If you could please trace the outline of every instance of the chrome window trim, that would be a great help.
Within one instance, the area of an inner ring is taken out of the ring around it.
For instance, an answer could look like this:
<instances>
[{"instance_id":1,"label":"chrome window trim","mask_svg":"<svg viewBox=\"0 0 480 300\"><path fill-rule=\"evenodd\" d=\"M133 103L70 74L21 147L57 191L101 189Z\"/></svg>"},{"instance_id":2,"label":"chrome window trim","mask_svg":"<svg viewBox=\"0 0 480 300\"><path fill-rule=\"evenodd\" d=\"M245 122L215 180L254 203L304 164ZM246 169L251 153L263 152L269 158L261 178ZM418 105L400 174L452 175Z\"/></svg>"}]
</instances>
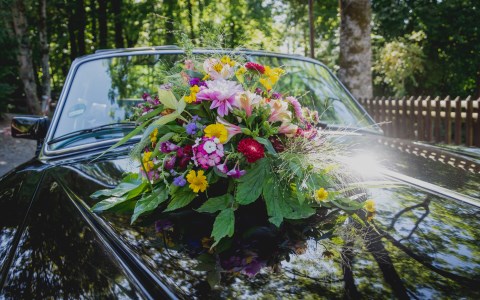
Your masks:
<instances>
[{"instance_id":1,"label":"chrome window trim","mask_svg":"<svg viewBox=\"0 0 480 300\"><path fill-rule=\"evenodd\" d=\"M152 47L151 49L142 48L138 50L133 49L102 51L75 59L65 80L65 84L59 97L57 108L54 113L52 120L39 156L40 159L47 159L59 155L88 149L94 147L107 145L119 141L121 139L113 139L106 141L85 144L77 146L56 150L49 149L48 143L53 137L53 135L63 111L67 97L70 91L73 81L74 76L81 65L88 62L101 59L116 57L159 54L161 55L184 54L186 51L179 49L165 49ZM381 133L382 131L365 109L346 88L343 84L331 70L322 63L314 59L297 55L269 52L257 50L252 50L242 49L238 50L218 49L194 49L193 54L207 54L216 52L235 53L257 56L266 56L292 59L309 62L321 66L335 79L363 113L364 117L368 119L374 125L370 126L375 129L377 133Z\"/></svg>"}]
</instances>

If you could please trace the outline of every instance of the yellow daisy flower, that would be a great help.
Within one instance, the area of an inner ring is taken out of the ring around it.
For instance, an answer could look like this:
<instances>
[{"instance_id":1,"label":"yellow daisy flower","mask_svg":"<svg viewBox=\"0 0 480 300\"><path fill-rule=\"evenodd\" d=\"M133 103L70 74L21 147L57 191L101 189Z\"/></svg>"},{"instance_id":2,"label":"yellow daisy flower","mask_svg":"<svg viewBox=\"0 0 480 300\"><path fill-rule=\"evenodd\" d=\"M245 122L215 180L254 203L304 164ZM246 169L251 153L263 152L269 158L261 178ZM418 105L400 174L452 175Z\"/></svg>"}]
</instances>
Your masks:
<instances>
[{"instance_id":1,"label":"yellow daisy flower","mask_svg":"<svg viewBox=\"0 0 480 300\"><path fill-rule=\"evenodd\" d=\"M148 172L154 168L154 162L151 160L150 160L152 153L153 152L144 152L142 160L143 160L143 166L146 172Z\"/></svg>"},{"instance_id":2,"label":"yellow daisy flower","mask_svg":"<svg viewBox=\"0 0 480 300\"><path fill-rule=\"evenodd\" d=\"M226 127L222 124L218 123L214 124L212 124L207 126L204 130L205 134L206 137L210 138L215 137L219 139L220 143L222 143L222 144L226 142L228 138L228 131Z\"/></svg>"},{"instance_id":3,"label":"yellow daisy flower","mask_svg":"<svg viewBox=\"0 0 480 300\"><path fill-rule=\"evenodd\" d=\"M229 57L227 56L223 56L221 60L221 61L223 64L227 64L233 67L234 65L235 67L236 62Z\"/></svg>"},{"instance_id":4,"label":"yellow daisy flower","mask_svg":"<svg viewBox=\"0 0 480 300\"><path fill-rule=\"evenodd\" d=\"M186 178L189 183L190 183L189 187L196 193L200 192L204 192L208 186L208 183L205 175L203 170L198 170L198 174L193 170L192 170L187 174Z\"/></svg>"},{"instance_id":5,"label":"yellow daisy flower","mask_svg":"<svg viewBox=\"0 0 480 300\"><path fill-rule=\"evenodd\" d=\"M328 192L323 188L319 188L315 193L315 198L317 202L321 202L327 200L328 198Z\"/></svg>"},{"instance_id":6,"label":"yellow daisy flower","mask_svg":"<svg viewBox=\"0 0 480 300\"><path fill-rule=\"evenodd\" d=\"M364 208L369 212L375 212L375 201L371 199L369 199L365 201L365 203Z\"/></svg>"},{"instance_id":7,"label":"yellow daisy flower","mask_svg":"<svg viewBox=\"0 0 480 300\"><path fill-rule=\"evenodd\" d=\"M155 128L150 134L150 139L152 144L156 143L158 139L158 128Z\"/></svg>"}]
</instances>

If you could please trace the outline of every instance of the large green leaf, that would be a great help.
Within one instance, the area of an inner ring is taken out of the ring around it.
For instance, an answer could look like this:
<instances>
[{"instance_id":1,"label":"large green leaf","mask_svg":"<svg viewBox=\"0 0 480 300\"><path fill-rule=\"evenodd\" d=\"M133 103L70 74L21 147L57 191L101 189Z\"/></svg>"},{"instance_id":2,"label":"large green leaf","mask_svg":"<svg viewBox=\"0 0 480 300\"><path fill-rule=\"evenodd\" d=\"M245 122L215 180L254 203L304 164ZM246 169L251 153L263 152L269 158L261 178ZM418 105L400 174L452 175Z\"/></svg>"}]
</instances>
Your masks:
<instances>
[{"instance_id":1,"label":"large green leaf","mask_svg":"<svg viewBox=\"0 0 480 300\"><path fill-rule=\"evenodd\" d=\"M130 175L124 178L122 182L113 189L106 189L97 191L90 196L91 198L96 199L100 197L118 197L128 193L135 190L138 190L139 187L143 188L144 186L142 181L137 174L133 174L135 175ZM132 197L126 198L131 199Z\"/></svg>"},{"instance_id":2,"label":"large green leaf","mask_svg":"<svg viewBox=\"0 0 480 300\"><path fill-rule=\"evenodd\" d=\"M277 180L275 176L268 176L264 183L263 194L262 192L265 201L270 222L278 227L280 226L284 219L301 219L309 217L315 213L315 209L310 206L307 202L300 203L288 184Z\"/></svg>"},{"instance_id":3,"label":"large green leaf","mask_svg":"<svg viewBox=\"0 0 480 300\"><path fill-rule=\"evenodd\" d=\"M196 210L199 212L214 213L220 210L223 210L230 206L233 201L234 200L232 195L230 194L226 194L224 195L208 199L201 207Z\"/></svg>"},{"instance_id":4,"label":"large green leaf","mask_svg":"<svg viewBox=\"0 0 480 300\"><path fill-rule=\"evenodd\" d=\"M95 204L91 209L91 211L96 212L100 212L108 210L129 200L126 195L125 196L119 197L111 197L103 200Z\"/></svg>"},{"instance_id":5,"label":"large green leaf","mask_svg":"<svg viewBox=\"0 0 480 300\"><path fill-rule=\"evenodd\" d=\"M282 207L283 201L283 190L276 181L274 176L268 176L264 182L263 189L263 197L266 203L267 213L269 217L270 222L278 227L280 226L283 221L284 215L284 208Z\"/></svg>"},{"instance_id":6,"label":"large green leaf","mask_svg":"<svg viewBox=\"0 0 480 300\"><path fill-rule=\"evenodd\" d=\"M172 194L172 198L165 211L166 212L172 211L186 206L198 195L194 193L194 192L187 187L183 187L185 188L178 189L175 193Z\"/></svg>"},{"instance_id":7,"label":"large green leaf","mask_svg":"<svg viewBox=\"0 0 480 300\"><path fill-rule=\"evenodd\" d=\"M222 210L216 218L214 223L212 232L211 236L214 238L215 242L212 246L213 247L219 243L221 239L227 236L229 237L233 236L234 232L234 228L235 220L234 212L232 208L229 208Z\"/></svg>"},{"instance_id":8,"label":"large green leaf","mask_svg":"<svg viewBox=\"0 0 480 300\"><path fill-rule=\"evenodd\" d=\"M246 174L240 177L236 195L235 199L239 204L244 205L250 204L260 197L266 175L270 172L270 164L268 158L264 158L255 163L252 169L248 170Z\"/></svg>"},{"instance_id":9,"label":"large green leaf","mask_svg":"<svg viewBox=\"0 0 480 300\"><path fill-rule=\"evenodd\" d=\"M143 121L147 120L156 116L160 115L161 112L165 109L162 104L159 107L154 110L149 112L144 115L140 116L136 121L138 123L143 123Z\"/></svg>"},{"instance_id":10,"label":"large green leaf","mask_svg":"<svg viewBox=\"0 0 480 300\"><path fill-rule=\"evenodd\" d=\"M163 187L159 187L152 192L145 195L137 202L135 207L134 212L131 218L132 225L137 219L141 215L147 212L151 211L155 209L162 203L168 199L168 193L167 189Z\"/></svg>"},{"instance_id":11,"label":"large green leaf","mask_svg":"<svg viewBox=\"0 0 480 300\"><path fill-rule=\"evenodd\" d=\"M158 97L160 102L167 108L176 110L178 105L178 102L175 96L171 90L167 90L163 89L159 88L161 89L158 89Z\"/></svg>"},{"instance_id":12,"label":"large green leaf","mask_svg":"<svg viewBox=\"0 0 480 300\"><path fill-rule=\"evenodd\" d=\"M268 153L272 154L273 155L277 155L277 154L271 142L267 139L259 137L256 137L255 140L264 145Z\"/></svg>"}]
</instances>

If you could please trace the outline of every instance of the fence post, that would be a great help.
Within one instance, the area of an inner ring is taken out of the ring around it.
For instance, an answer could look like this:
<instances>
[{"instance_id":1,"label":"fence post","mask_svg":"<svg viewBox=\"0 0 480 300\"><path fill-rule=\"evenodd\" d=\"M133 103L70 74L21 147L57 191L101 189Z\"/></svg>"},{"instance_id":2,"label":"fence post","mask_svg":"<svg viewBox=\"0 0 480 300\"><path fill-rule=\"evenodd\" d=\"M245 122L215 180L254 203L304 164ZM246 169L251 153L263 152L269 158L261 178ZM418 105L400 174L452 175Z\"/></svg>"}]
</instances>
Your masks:
<instances>
[{"instance_id":1,"label":"fence post","mask_svg":"<svg viewBox=\"0 0 480 300\"><path fill-rule=\"evenodd\" d=\"M382 96L379 100L380 108L379 121L383 123L386 119L386 112L385 101L385 97ZM385 124L382 124L382 127L386 136L388 136L388 130Z\"/></svg>"},{"instance_id":2,"label":"fence post","mask_svg":"<svg viewBox=\"0 0 480 300\"><path fill-rule=\"evenodd\" d=\"M425 139L425 129L423 115L423 101L421 97L420 96L416 104L417 108L417 129L418 135L417 139L420 141L426 140ZM427 102L430 98L431 97L427 97Z\"/></svg>"},{"instance_id":3,"label":"fence post","mask_svg":"<svg viewBox=\"0 0 480 300\"><path fill-rule=\"evenodd\" d=\"M469 147L473 145L473 100L472 102L470 95L466 100L467 107L466 112L466 146L470 146Z\"/></svg>"},{"instance_id":4,"label":"fence post","mask_svg":"<svg viewBox=\"0 0 480 300\"><path fill-rule=\"evenodd\" d=\"M462 114L461 102L460 98L457 96L455 100L455 127L454 138L456 146L461 144L461 131L462 119L461 112Z\"/></svg>"},{"instance_id":5,"label":"fence post","mask_svg":"<svg viewBox=\"0 0 480 300\"><path fill-rule=\"evenodd\" d=\"M431 117L432 111L432 99L429 98L431 97L427 97L426 101L427 107L425 117L425 127L426 135L424 135L427 141L430 142L432 139L432 115Z\"/></svg>"},{"instance_id":6,"label":"fence post","mask_svg":"<svg viewBox=\"0 0 480 300\"><path fill-rule=\"evenodd\" d=\"M402 129L400 137L403 138L407 138L409 134L410 130L410 126L407 118L408 118L407 113L407 99L405 96L402 101L402 108L401 123Z\"/></svg>"},{"instance_id":7,"label":"fence post","mask_svg":"<svg viewBox=\"0 0 480 300\"><path fill-rule=\"evenodd\" d=\"M473 135L474 133L474 138L475 146L480 147L480 96L476 101L476 118L477 116Z\"/></svg>"},{"instance_id":8,"label":"fence post","mask_svg":"<svg viewBox=\"0 0 480 300\"><path fill-rule=\"evenodd\" d=\"M412 99L411 103L410 104L410 111L411 115L410 116L410 120L412 128L412 132L411 139L417 139L418 135L419 137L418 130L418 122L416 125L416 118L415 113L417 112L416 108L415 108L418 102L421 98L420 96L416 99ZM418 133L416 134L415 135L415 130Z\"/></svg>"},{"instance_id":9,"label":"fence post","mask_svg":"<svg viewBox=\"0 0 480 300\"><path fill-rule=\"evenodd\" d=\"M446 99L445 114L446 118L445 119L445 143L450 145L451 141L451 100L449 96Z\"/></svg>"},{"instance_id":10,"label":"fence post","mask_svg":"<svg viewBox=\"0 0 480 300\"><path fill-rule=\"evenodd\" d=\"M441 120L441 102L442 100L438 97L436 97L434 102L435 104L435 110L434 129L434 141L438 143L441 139L440 138L441 132L440 128ZM448 101L449 97L447 96L444 101Z\"/></svg>"}]
</instances>

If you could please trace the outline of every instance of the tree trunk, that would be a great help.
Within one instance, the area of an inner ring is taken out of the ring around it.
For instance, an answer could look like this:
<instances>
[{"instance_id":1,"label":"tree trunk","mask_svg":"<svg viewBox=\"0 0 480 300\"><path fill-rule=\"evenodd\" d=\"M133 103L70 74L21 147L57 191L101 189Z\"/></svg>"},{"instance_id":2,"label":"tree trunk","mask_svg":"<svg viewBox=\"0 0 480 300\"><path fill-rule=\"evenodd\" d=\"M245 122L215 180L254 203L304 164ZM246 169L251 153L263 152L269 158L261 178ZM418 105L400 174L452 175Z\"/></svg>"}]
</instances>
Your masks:
<instances>
[{"instance_id":1,"label":"tree trunk","mask_svg":"<svg viewBox=\"0 0 480 300\"><path fill-rule=\"evenodd\" d=\"M193 44L194 42L195 37L194 33L193 16L193 10L191 0L187 0L187 6L189 17L190 34L190 38L192 42Z\"/></svg>"},{"instance_id":2,"label":"tree trunk","mask_svg":"<svg viewBox=\"0 0 480 300\"><path fill-rule=\"evenodd\" d=\"M315 57L314 44L314 26L313 7L313 0L309 0L309 30L310 48L310 57L314 58Z\"/></svg>"},{"instance_id":3,"label":"tree trunk","mask_svg":"<svg viewBox=\"0 0 480 300\"><path fill-rule=\"evenodd\" d=\"M23 0L15 0L12 4L11 8L12 10L12 25L18 45L19 49L17 56L19 67L19 76L23 83L26 98L26 102L29 113L36 114L40 114L40 107L37 92L37 86L35 81L35 77L30 43L28 36L28 26L26 16L26 9Z\"/></svg>"},{"instance_id":4,"label":"tree trunk","mask_svg":"<svg viewBox=\"0 0 480 300\"><path fill-rule=\"evenodd\" d=\"M97 16L96 1L94 0L90 0L90 11L91 27L92 41L95 46L96 46L97 40Z\"/></svg>"},{"instance_id":5,"label":"tree trunk","mask_svg":"<svg viewBox=\"0 0 480 300\"><path fill-rule=\"evenodd\" d=\"M42 79L42 93L47 99L45 100L51 99L51 81L49 59L49 49L46 19L47 21L46 7L47 5L46 0L41 0L39 7L40 12L39 15L39 37L41 57ZM49 107L42 107L42 109L46 109ZM43 105L48 105L48 100L47 102Z\"/></svg>"},{"instance_id":6,"label":"tree trunk","mask_svg":"<svg viewBox=\"0 0 480 300\"><path fill-rule=\"evenodd\" d=\"M86 19L85 5L84 0L77 0L76 3L76 9L75 13L77 16L78 20L76 25L77 29L77 35L78 54L81 55L85 55L86 53L85 39Z\"/></svg>"},{"instance_id":7,"label":"tree trunk","mask_svg":"<svg viewBox=\"0 0 480 300\"><path fill-rule=\"evenodd\" d=\"M340 79L350 90L355 97L360 98L373 98L372 87L371 58L371 40L370 36L371 30L371 7L370 0L339 0L341 20L340 33L340 54L339 61L340 69L338 73Z\"/></svg>"},{"instance_id":8,"label":"tree trunk","mask_svg":"<svg viewBox=\"0 0 480 300\"><path fill-rule=\"evenodd\" d=\"M175 44L174 25L174 13L176 4L176 0L165 0L164 2L167 7L166 16L166 26L165 24L166 30L166 45L173 45Z\"/></svg>"},{"instance_id":9,"label":"tree trunk","mask_svg":"<svg viewBox=\"0 0 480 300\"><path fill-rule=\"evenodd\" d=\"M74 18L70 17L68 20L68 24L67 24L69 36L70 48L70 60L73 61L78 55L77 39L75 33L75 22Z\"/></svg>"},{"instance_id":10,"label":"tree trunk","mask_svg":"<svg viewBox=\"0 0 480 300\"><path fill-rule=\"evenodd\" d=\"M112 0L112 11L114 15L114 19L115 39L115 47L118 48L124 48L123 29L123 21L121 13L122 11L122 0Z\"/></svg>"},{"instance_id":11,"label":"tree trunk","mask_svg":"<svg viewBox=\"0 0 480 300\"><path fill-rule=\"evenodd\" d=\"M99 48L101 49L105 49L108 47L107 44L107 4L106 0L98 0L99 5L98 11L99 33Z\"/></svg>"}]
</instances>

